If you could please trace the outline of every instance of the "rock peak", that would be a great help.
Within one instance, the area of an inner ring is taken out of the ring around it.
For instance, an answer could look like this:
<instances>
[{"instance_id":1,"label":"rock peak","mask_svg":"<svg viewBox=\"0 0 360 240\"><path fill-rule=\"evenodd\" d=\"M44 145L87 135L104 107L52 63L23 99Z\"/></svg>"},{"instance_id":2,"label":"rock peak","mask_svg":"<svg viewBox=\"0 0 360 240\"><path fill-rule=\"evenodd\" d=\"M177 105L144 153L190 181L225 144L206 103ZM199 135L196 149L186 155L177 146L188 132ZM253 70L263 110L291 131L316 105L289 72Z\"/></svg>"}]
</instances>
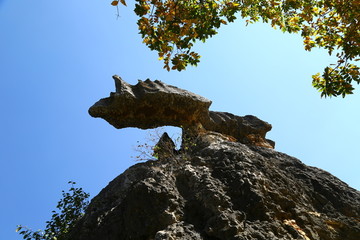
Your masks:
<instances>
[{"instance_id":1,"label":"rock peak","mask_svg":"<svg viewBox=\"0 0 360 240\"><path fill-rule=\"evenodd\" d=\"M214 132L208 132L196 140L187 153L170 151L164 152L159 161L149 161L134 165L117 177L92 200L85 214L69 235L68 240L220 240L360 240L360 193L335 177L320 169L306 166L297 159L271 149L222 140L222 135ZM170 138L165 133L159 143L160 148L171 150L174 146ZM205 141L211 138L216 140Z\"/></svg>"}]
</instances>

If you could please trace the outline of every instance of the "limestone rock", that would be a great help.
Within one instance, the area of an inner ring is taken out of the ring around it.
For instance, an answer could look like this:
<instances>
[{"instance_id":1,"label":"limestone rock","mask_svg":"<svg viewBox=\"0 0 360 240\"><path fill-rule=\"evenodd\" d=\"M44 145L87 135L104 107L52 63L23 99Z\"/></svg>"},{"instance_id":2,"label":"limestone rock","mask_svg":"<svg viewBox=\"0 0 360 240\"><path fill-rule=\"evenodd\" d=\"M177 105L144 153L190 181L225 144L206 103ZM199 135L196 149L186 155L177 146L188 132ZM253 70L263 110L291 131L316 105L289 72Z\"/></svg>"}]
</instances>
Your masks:
<instances>
[{"instance_id":1,"label":"limestone rock","mask_svg":"<svg viewBox=\"0 0 360 240\"><path fill-rule=\"evenodd\" d=\"M248 115L244 117L237 116L229 113L209 111L211 101L203 97L185 90L164 83L160 81L140 81L135 85L130 85L117 76L113 76L115 81L116 91L111 93L109 97L100 100L92 106L89 110L90 115L94 117L100 117L104 119L116 128L135 127L143 129L153 128L163 126L175 126L183 128L184 131L188 131L193 135L197 135L203 131L213 131L233 137L240 142L270 148L274 148L275 143L265 138L266 133L271 130L271 125L253 116Z\"/></svg>"},{"instance_id":2,"label":"limestone rock","mask_svg":"<svg viewBox=\"0 0 360 240\"><path fill-rule=\"evenodd\" d=\"M274 148L275 144L274 142L265 138L266 133L271 130L272 126L268 123L261 120L256 117L251 115L247 115L243 117L240 117L230 113L222 112L218 112L210 111L209 114L210 117L208 121L204 122L204 128L213 131L232 136L239 140L241 142L246 144L250 144L270 148Z\"/></svg>"},{"instance_id":3,"label":"limestone rock","mask_svg":"<svg viewBox=\"0 0 360 240\"><path fill-rule=\"evenodd\" d=\"M168 240L172 239L219 240L294 240L360 240L360 192L352 188L327 172L317 168L306 166L297 159L268 148L228 141L220 134L207 133L197 138L196 142L188 152L158 161L150 161L134 165L112 181L93 199L84 216L69 235L70 240Z\"/></svg>"},{"instance_id":4,"label":"limestone rock","mask_svg":"<svg viewBox=\"0 0 360 240\"><path fill-rule=\"evenodd\" d=\"M93 105L89 110L90 115L94 117L101 117L107 121L116 128L135 127L143 129L153 128L163 126L181 126L188 127L192 126L207 114L211 101L205 98L174 86L167 85L159 81L140 81L135 85L128 84L115 74L114 78L116 87L116 92L110 94L110 97L102 99Z\"/></svg>"},{"instance_id":5,"label":"limestone rock","mask_svg":"<svg viewBox=\"0 0 360 240\"><path fill-rule=\"evenodd\" d=\"M158 142L155 146L154 149L154 153L157 157L159 159L163 159L171 157L174 157L175 154L177 154L177 152L175 144L173 141L165 131L162 136L160 138Z\"/></svg>"}]
</instances>

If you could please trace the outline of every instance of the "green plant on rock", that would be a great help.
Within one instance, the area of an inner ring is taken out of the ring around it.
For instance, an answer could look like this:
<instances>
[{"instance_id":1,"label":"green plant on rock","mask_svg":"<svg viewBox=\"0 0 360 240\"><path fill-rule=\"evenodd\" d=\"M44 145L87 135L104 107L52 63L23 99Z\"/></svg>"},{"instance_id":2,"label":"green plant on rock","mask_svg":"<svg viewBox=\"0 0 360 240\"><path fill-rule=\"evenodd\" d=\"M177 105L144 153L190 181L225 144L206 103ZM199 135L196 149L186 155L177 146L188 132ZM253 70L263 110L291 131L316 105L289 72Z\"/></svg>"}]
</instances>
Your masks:
<instances>
[{"instance_id":1,"label":"green plant on rock","mask_svg":"<svg viewBox=\"0 0 360 240\"><path fill-rule=\"evenodd\" d=\"M25 240L64 240L67 233L74 227L77 222L83 215L89 203L88 199L90 194L84 192L82 188L78 188L74 186L76 183L72 181L67 182L72 185L68 192L62 191L62 199L60 199L56 208L60 211L52 211L53 214L51 220L47 221L47 224L45 230L34 231L24 226L19 225L16 230Z\"/></svg>"}]
</instances>

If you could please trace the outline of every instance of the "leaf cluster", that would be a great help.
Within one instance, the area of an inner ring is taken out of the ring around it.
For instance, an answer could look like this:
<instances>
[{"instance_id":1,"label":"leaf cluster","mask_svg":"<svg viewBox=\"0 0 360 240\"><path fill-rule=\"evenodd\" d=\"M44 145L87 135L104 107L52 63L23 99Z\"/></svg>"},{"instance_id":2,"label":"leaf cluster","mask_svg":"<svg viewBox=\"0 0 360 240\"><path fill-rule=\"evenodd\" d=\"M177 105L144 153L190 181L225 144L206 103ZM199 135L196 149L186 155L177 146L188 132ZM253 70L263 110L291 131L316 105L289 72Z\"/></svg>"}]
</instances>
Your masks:
<instances>
[{"instance_id":1,"label":"leaf cluster","mask_svg":"<svg viewBox=\"0 0 360 240\"><path fill-rule=\"evenodd\" d=\"M323 75L317 74L313 75L313 86L321 92L321 96L344 96L353 92L353 83L359 83L359 67L354 64L359 60L360 50L360 0L354 0L136 0L135 11L139 18L138 23L139 30L144 42L150 49L158 52L159 59L164 61L164 69L182 71L189 65L197 65L200 60L200 55L192 50L194 43L199 40L204 42L209 38L217 34L217 29L239 17L243 18L247 24L261 21L269 24L273 27L289 33L300 33L303 38L304 47L308 52L315 47L325 48L330 55L336 52L337 62L325 68ZM125 0L118 0L112 2L120 2L126 6Z\"/></svg>"},{"instance_id":2,"label":"leaf cluster","mask_svg":"<svg viewBox=\"0 0 360 240\"><path fill-rule=\"evenodd\" d=\"M64 240L66 235L75 225L78 220L83 216L84 212L88 205L89 194L84 192L82 188L77 188L74 186L76 183L72 181L67 182L72 185L68 192L62 191L62 199L60 199L56 208L60 211L52 211L52 218L47 223L45 230L34 231L20 224L16 230L25 240Z\"/></svg>"}]
</instances>

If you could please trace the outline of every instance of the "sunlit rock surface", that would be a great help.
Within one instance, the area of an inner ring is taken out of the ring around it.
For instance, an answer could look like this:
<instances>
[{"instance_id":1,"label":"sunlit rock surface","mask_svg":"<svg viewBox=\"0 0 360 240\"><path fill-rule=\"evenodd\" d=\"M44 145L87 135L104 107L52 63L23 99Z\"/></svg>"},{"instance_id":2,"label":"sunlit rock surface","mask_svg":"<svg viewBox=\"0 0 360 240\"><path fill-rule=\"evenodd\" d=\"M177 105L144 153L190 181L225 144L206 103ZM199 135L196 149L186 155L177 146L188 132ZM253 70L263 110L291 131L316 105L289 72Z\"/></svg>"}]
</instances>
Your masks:
<instances>
[{"instance_id":1,"label":"sunlit rock surface","mask_svg":"<svg viewBox=\"0 0 360 240\"><path fill-rule=\"evenodd\" d=\"M137 128L146 129L164 126L175 126L179 127L195 136L204 132L213 131L233 137L235 141L247 144L255 145L270 148L274 148L275 143L265 138L266 133L271 130L271 125L261 120L254 116L249 115L242 117L230 113L222 112L209 111L211 101L203 97L185 90L164 83L160 81L140 81L135 85L131 85L122 80L119 76L114 76L116 88L116 92L112 92L109 97L100 100L89 109L90 116L99 117L104 119L116 128L137 127Z\"/></svg>"}]
</instances>

